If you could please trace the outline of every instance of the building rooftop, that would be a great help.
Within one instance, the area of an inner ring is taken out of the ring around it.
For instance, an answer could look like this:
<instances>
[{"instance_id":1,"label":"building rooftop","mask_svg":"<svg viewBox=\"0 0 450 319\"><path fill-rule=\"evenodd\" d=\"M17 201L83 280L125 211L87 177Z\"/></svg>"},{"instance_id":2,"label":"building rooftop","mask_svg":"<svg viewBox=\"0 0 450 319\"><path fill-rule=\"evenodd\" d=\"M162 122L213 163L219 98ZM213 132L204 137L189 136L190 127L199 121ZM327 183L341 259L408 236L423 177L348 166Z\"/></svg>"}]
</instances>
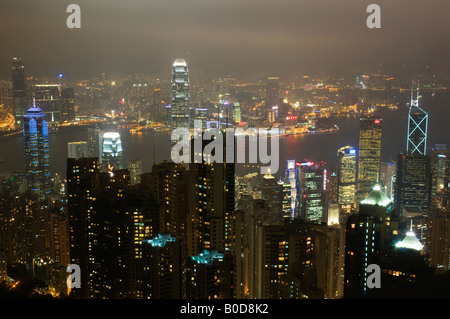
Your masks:
<instances>
[{"instance_id":1,"label":"building rooftop","mask_svg":"<svg viewBox=\"0 0 450 319\"><path fill-rule=\"evenodd\" d=\"M414 232L411 231L407 232L405 238L401 241L395 244L396 248L402 248L411 249L419 251L423 249L424 246L419 240L416 236Z\"/></svg>"},{"instance_id":2,"label":"building rooftop","mask_svg":"<svg viewBox=\"0 0 450 319\"><path fill-rule=\"evenodd\" d=\"M174 67L177 66L182 66L186 67L187 65L186 61L183 59L176 59L173 65Z\"/></svg>"},{"instance_id":3,"label":"building rooftop","mask_svg":"<svg viewBox=\"0 0 450 319\"><path fill-rule=\"evenodd\" d=\"M150 240L148 240L146 241L152 245L152 247L164 247L167 243L168 242L175 242L176 240L177 239L170 234L158 234L158 236Z\"/></svg>"},{"instance_id":4,"label":"building rooftop","mask_svg":"<svg viewBox=\"0 0 450 319\"><path fill-rule=\"evenodd\" d=\"M219 251L215 250L210 251L205 249L204 251L197 256L192 256L192 259L198 263L199 264L206 264L211 265L215 259L220 260L224 259L223 258L223 254L218 252Z\"/></svg>"},{"instance_id":5,"label":"building rooftop","mask_svg":"<svg viewBox=\"0 0 450 319\"><path fill-rule=\"evenodd\" d=\"M386 207L390 205L392 202L385 194L381 189L380 185L376 185L373 189L369 196L364 199L361 203L361 204L366 205L374 205Z\"/></svg>"}]
</instances>

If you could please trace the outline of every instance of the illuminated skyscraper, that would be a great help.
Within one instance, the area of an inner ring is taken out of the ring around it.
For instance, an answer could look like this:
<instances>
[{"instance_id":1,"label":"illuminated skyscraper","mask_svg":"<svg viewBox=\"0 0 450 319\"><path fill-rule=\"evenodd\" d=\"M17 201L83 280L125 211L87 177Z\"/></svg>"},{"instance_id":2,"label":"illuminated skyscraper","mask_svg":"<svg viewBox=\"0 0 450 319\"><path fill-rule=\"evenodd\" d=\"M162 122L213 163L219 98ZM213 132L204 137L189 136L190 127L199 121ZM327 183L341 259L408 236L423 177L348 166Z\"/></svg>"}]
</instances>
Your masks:
<instances>
[{"instance_id":1,"label":"illuminated skyscraper","mask_svg":"<svg viewBox=\"0 0 450 319\"><path fill-rule=\"evenodd\" d=\"M357 150L350 146L339 148L338 153L338 162L337 166L338 182L338 202L342 208L343 208L348 212L356 202L355 193L356 193L357 171Z\"/></svg>"},{"instance_id":2,"label":"illuminated skyscraper","mask_svg":"<svg viewBox=\"0 0 450 319\"><path fill-rule=\"evenodd\" d=\"M369 293L371 289L367 288L368 265L372 264L376 264L380 265L392 252L395 244L398 240L399 221L393 212L393 203L382 191L380 186L376 185L373 189L369 196L362 201L359 206L359 212L350 216L346 221L345 258L344 298L357 298L362 297Z\"/></svg>"},{"instance_id":3,"label":"illuminated skyscraper","mask_svg":"<svg viewBox=\"0 0 450 319\"><path fill-rule=\"evenodd\" d=\"M204 158L203 163L189 163L189 170L189 190L189 214L187 227L193 227L192 230L199 232L196 234L188 230L188 248L194 250L189 250L189 254L195 255L204 249L225 252L229 250L230 223L235 209L235 163L227 163L225 158L222 163L210 162L209 158ZM203 147L208 144L207 140L203 140ZM225 146L222 154L226 154ZM194 221L194 227L190 221ZM195 152L194 147L191 152ZM193 243L189 238L192 238Z\"/></svg>"},{"instance_id":4,"label":"illuminated skyscraper","mask_svg":"<svg viewBox=\"0 0 450 319\"><path fill-rule=\"evenodd\" d=\"M234 290L233 286L234 278L234 271L233 267L232 256L218 252L217 250L205 250L195 256L192 256L188 259L186 272L187 284L186 290L188 299L230 299L234 298Z\"/></svg>"},{"instance_id":5,"label":"illuminated skyscraper","mask_svg":"<svg viewBox=\"0 0 450 319\"><path fill-rule=\"evenodd\" d=\"M94 158L87 158L77 159L69 158L67 161L67 183L68 207L70 255L71 263L79 264L81 272L81 280L86 283L81 286L81 290L73 290L73 292L84 298L89 297L89 291L87 283L88 275L88 234L92 236L92 232L87 231L89 225L88 216L92 214L94 202L93 197L93 192L95 187L94 180L100 175L98 159Z\"/></svg>"},{"instance_id":6,"label":"illuminated skyscraper","mask_svg":"<svg viewBox=\"0 0 450 319\"><path fill-rule=\"evenodd\" d=\"M23 129L24 138L25 160L27 181L29 190L38 195L40 199L44 199L46 195L50 194L51 190L50 177L50 170L48 130L48 125L45 119L45 115L40 108L34 106L28 110L28 113L24 116Z\"/></svg>"},{"instance_id":7,"label":"illuminated skyscraper","mask_svg":"<svg viewBox=\"0 0 450 319\"><path fill-rule=\"evenodd\" d=\"M22 58L14 57L12 65L12 79L13 89L14 111L15 121L17 124L21 124L24 116L27 112L27 106L28 102L27 99L27 95L24 66Z\"/></svg>"},{"instance_id":8,"label":"illuminated skyscraper","mask_svg":"<svg viewBox=\"0 0 450 319\"><path fill-rule=\"evenodd\" d=\"M129 291L119 287L119 282L125 282L131 275L125 277L124 272L136 270L127 267L132 266L137 254L141 253L139 243L135 242L136 229L136 225L142 222L146 214L131 205L124 205L124 193L129 185L129 171L117 171L112 174L100 171L98 158L68 158L67 163L67 192L68 200L67 204L69 227L70 259L72 263L80 265L81 275L81 289L72 289L73 293L83 298L112 298L122 293L126 296ZM152 208L147 203L145 207Z\"/></svg>"},{"instance_id":9,"label":"illuminated skyscraper","mask_svg":"<svg viewBox=\"0 0 450 319\"><path fill-rule=\"evenodd\" d=\"M322 242L318 244L315 240L321 235L314 229L313 224L305 222L299 219L285 219L280 225L259 225L256 250L256 288L254 294L257 299L286 299L323 298L323 291L318 287L319 283L318 277L319 270L324 271L323 278L328 275L324 261L316 252L316 248L325 250L328 248L327 257L331 260L334 253L326 243Z\"/></svg>"},{"instance_id":10,"label":"illuminated skyscraper","mask_svg":"<svg viewBox=\"0 0 450 319\"><path fill-rule=\"evenodd\" d=\"M158 205L161 225L159 231L174 235L185 236L187 233L188 211L188 191L189 187L188 178L186 167L182 164L177 164L172 162L154 163L150 173L145 173L141 175L141 182L144 187L148 188L149 192L153 194Z\"/></svg>"},{"instance_id":11,"label":"illuminated skyscraper","mask_svg":"<svg viewBox=\"0 0 450 319\"><path fill-rule=\"evenodd\" d=\"M270 219L274 222L280 221L283 219L282 212L282 187L277 181L274 176L269 173L263 176L262 189L262 198L266 201L269 213L270 213Z\"/></svg>"},{"instance_id":12,"label":"illuminated skyscraper","mask_svg":"<svg viewBox=\"0 0 450 319\"><path fill-rule=\"evenodd\" d=\"M123 150L120 135L118 132L105 132L102 137L101 152L101 166L106 169L112 169L116 170L118 169L122 169L123 165Z\"/></svg>"},{"instance_id":13,"label":"illuminated skyscraper","mask_svg":"<svg viewBox=\"0 0 450 319\"><path fill-rule=\"evenodd\" d=\"M431 174L432 178L431 189L431 194L432 206L442 208L444 204L445 185L448 178L449 171L448 170L449 166L450 154L445 144L438 144L433 147L430 155L431 159Z\"/></svg>"},{"instance_id":14,"label":"illuminated skyscraper","mask_svg":"<svg viewBox=\"0 0 450 319\"><path fill-rule=\"evenodd\" d=\"M428 115L423 109L419 107L419 92L417 89L417 95L415 100L413 97L413 92L411 92L411 100L409 112L408 117L408 125L407 146L406 153L417 155L426 155L427 137L427 133Z\"/></svg>"},{"instance_id":15,"label":"illuminated skyscraper","mask_svg":"<svg viewBox=\"0 0 450 319\"><path fill-rule=\"evenodd\" d=\"M177 237L170 234L157 234L159 235L151 239L145 239L143 242L143 265L144 269L143 284L143 299L184 299L186 296L186 274L185 270L186 266L186 243L183 237Z\"/></svg>"},{"instance_id":16,"label":"illuminated skyscraper","mask_svg":"<svg viewBox=\"0 0 450 319\"><path fill-rule=\"evenodd\" d=\"M326 181L327 187L328 199L329 203L338 203L338 176L334 169L330 169L327 174L327 183Z\"/></svg>"},{"instance_id":17,"label":"illuminated skyscraper","mask_svg":"<svg viewBox=\"0 0 450 319\"><path fill-rule=\"evenodd\" d=\"M173 130L177 128L189 128L190 126L189 113L190 115L190 106L189 79L188 68L186 63L184 59L176 59L173 65L172 72L172 82L171 105L171 129Z\"/></svg>"},{"instance_id":18,"label":"illuminated skyscraper","mask_svg":"<svg viewBox=\"0 0 450 319\"><path fill-rule=\"evenodd\" d=\"M419 107L419 93L417 89L417 95L415 100L413 97L413 92L411 92L411 102L408 119L407 145L405 154L398 154L395 195L395 203L398 214L402 214L404 209L413 209L420 210L422 213L427 214L431 204L431 164L430 157L426 155L427 131L428 114Z\"/></svg>"},{"instance_id":19,"label":"illuminated skyscraper","mask_svg":"<svg viewBox=\"0 0 450 319\"><path fill-rule=\"evenodd\" d=\"M374 186L378 183L379 179L381 160L381 148L382 126L382 120L375 117L360 117L359 144L357 192L356 197L358 203L367 196L368 196Z\"/></svg>"},{"instance_id":20,"label":"illuminated skyscraper","mask_svg":"<svg viewBox=\"0 0 450 319\"><path fill-rule=\"evenodd\" d=\"M295 160L287 160L287 168L285 171L285 185L290 184L289 190L284 186L284 190L285 195L288 190L290 193L288 196L289 200L290 212L290 218L296 218L298 213L296 208L299 206L298 193L298 181L299 177L298 168ZM286 215L286 211L287 210L283 209L285 217ZM286 196L282 196L285 198L286 200Z\"/></svg>"},{"instance_id":21,"label":"illuminated skyscraper","mask_svg":"<svg viewBox=\"0 0 450 319\"><path fill-rule=\"evenodd\" d=\"M304 220L318 223L327 222L327 215L328 201L326 189L327 189L327 170L322 163L316 163L308 162L306 163L301 163L299 175L300 185L300 199L301 211L300 215Z\"/></svg>"},{"instance_id":22,"label":"illuminated skyscraper","mask_svg":"<svg viewBox=\"0 0 450 319\"><path fill-rule=\"evenodd\" d=\"M414 209L419 210L426 214L430 208L431 194L431 170L430 157L418 154L399 154L397 163L396 186L394 196L397 213L401 215L403 212L404 208Z\"/></svg>"}]
</instances>

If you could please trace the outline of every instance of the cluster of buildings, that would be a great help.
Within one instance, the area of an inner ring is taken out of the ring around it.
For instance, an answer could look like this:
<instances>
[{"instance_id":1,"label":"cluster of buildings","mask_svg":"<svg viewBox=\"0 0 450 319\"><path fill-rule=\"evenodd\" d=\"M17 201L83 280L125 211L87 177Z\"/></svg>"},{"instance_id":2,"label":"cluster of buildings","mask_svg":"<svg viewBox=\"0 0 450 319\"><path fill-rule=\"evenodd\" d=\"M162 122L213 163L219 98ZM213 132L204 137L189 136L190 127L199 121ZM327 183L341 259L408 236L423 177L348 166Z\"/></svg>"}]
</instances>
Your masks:
<instances>
[{"instance_id":1,"label":"cluster of buildings","mask_svg":"<svg viewBox=\"0 0 450 319\"><path fill-rule=\"evenodd\" d=\"M398 163L381 163L382 119L374 116L360 117L359 146L343 146L337 150L338 166L334 169L321 162L288 161L283 176L279 179L269 173L237 176L235 163L155 163L150 172L142 173L140 160L124 163L122 143L118 132L89 128L86 141L68 143L66 181L58 180L51 172L49 165L48 123L66 114L41 101L53 101L36 95L34 105L21 115L21 97L17 89L16 120L22 124L26 165L24 174L3 182L0 205L0 281L14 286L14 274L23 268L42 284L35 292L70 298L205 299L322 299L357 298L381 293L367 287L367 267L374 263L381 267L383 292L414 288L432 274L448 271L450 234L448 219L449 202L448 189L450 172L446 146L437 144L430 153L426 144L428 115L419 105L419 98L411 97L406 151L398 156ZM172 129L190 126L192 120L201 118L200 109L191 109L187 63L180 59L173 63L171 101L167 116ZM81 288L68 289L66 282L66 268L71 264L80 265ZM225 107L218 128L227 128ZM276 100L274 89L268 91L268 100ZM21 64L17 61L16 71L20 74ZM212 124L205 118L205 128Z\"/></svg>"}]
</instances>

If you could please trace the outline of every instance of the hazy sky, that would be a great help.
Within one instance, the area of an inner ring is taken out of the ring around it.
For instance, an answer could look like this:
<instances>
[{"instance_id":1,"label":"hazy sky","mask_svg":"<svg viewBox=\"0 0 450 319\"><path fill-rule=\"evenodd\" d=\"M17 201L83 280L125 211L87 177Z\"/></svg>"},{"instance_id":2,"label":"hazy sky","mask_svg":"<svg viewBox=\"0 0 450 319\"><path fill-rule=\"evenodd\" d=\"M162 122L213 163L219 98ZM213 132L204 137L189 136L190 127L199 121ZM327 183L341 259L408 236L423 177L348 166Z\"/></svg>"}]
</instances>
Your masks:
<instances>
[{"instance_id":1,"label":"hazy sky","mask_svg":"<svg viewBox=\"0 0 450 319\"><path fill-rule=\"evenodd\" d=\"M54 75L62 72L67 76L91 76L103 72L118 71L131 72L159 72L170 67L175 58L185 58L191 67L218 73L238 74L267 70L277 74L288 72L308 72L324 70L347 70L352 66L381 64L394 67L402 66L421 68L428 64L434 69L449 68L450 52L450 2L445 0L219 0L9 0L0 0L0 76L9 76L12 56L20 54L25 60L27 75ZM366 25L366 7L373 2L381 6L382 29L368 29ZM81 29L68 29L66 25L66 8L71 2L81 6Z\"/></svg>"}]
</instances>

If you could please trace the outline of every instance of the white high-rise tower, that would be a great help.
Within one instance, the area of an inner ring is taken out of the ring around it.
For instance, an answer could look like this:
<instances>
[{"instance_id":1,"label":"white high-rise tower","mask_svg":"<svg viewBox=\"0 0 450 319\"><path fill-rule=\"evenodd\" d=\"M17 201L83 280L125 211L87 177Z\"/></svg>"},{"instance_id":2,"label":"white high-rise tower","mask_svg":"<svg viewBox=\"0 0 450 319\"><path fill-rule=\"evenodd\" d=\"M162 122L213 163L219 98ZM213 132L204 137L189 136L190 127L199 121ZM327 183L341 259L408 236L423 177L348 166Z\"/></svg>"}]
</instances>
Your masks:
<instances>
[{"instance_id":1,"label":"white high-rise tower","mask_svg":"<svg viewBox=\"0 0 450 319\"><path fill-rule=\"evenodd\" d=\"M185 59L176 59L173 65L172 72L172 82L171 105L171 129L173 130L177 128L190 128L190 110L189 101L190 97L189 90L189 79L188 68Z\"/></svg>"}]
</instances>

